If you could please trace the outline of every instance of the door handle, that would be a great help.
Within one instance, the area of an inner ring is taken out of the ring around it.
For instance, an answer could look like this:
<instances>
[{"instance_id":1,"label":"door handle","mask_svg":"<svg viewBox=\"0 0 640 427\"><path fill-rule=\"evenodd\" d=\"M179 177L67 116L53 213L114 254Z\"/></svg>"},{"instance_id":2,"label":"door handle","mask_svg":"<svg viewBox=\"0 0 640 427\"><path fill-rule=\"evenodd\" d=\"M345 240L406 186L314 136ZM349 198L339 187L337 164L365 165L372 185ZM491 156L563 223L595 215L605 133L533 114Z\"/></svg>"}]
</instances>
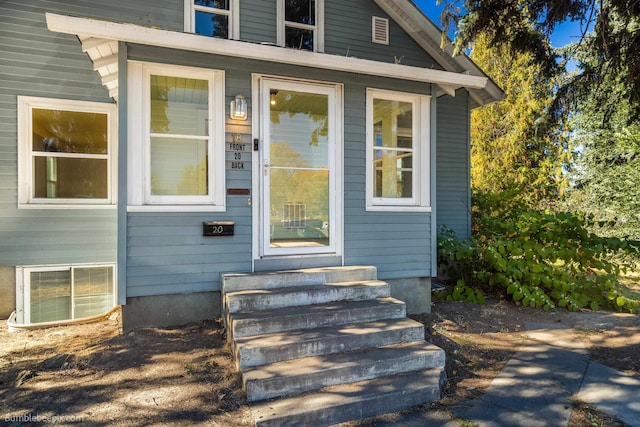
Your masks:
<instances>
[{"instance_id":1,"label":"door handle","mask_svg":"<svg viewBox=\"0 0 640 427\"><path fill-rule=\"evenodd\" d=\"M265 162L264 167L264 176L267 176L268 174L269 168L273 165L267 164Z\"/></svg>"}]
</instances>

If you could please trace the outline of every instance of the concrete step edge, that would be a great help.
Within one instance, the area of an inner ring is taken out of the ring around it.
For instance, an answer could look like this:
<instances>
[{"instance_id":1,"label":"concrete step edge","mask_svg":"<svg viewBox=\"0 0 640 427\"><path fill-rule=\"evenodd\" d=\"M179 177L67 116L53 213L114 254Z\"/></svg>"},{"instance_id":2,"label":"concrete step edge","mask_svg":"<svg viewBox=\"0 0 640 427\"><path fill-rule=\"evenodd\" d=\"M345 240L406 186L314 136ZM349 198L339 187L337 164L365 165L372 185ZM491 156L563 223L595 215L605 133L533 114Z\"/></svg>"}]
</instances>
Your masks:
<instances>
[{"instance_id":1,"label":"concrete step edge","mask_svg":"<svg viewBox=\"0 0 640 427\"><path fill-rule=\"evenodd\" d=\"M375 280L371 281L365 281L334 283L296 287L242 291L230 293L224 295L225 310L231 313L266 310L293 306L310 305L334 301L372 299L390 296L390 287L388 283L382 281Z\"/></svg>"},{"instance_id":2,"label":"concrete step edge","mask_svg":"<svg viewBox=\"0 0 640 427\"><path fill-rule=\"evenodd\" d=\"M307 357L383 346L405 342L424 340L424 326L420 323L405 317L404 319L385 319L377 321L327 327L308 330L290 331L254 337L239 338L232 343L233 351L237 365L241 369L251 366L256 366Z\"/></svg>"},{"instance_id":3,"label":"concrete step edge","mask_svg":"<svg viewBox=\"0 0 640 427\"><path fill-rule=\"evenodd\" d=\"M310 269L277 271L267 272L226 274L222 275L222 288L223 292L229 292L241 290L276 288L286 286L308 285L339 281L368 280L377 278L377 269L373 266L343 266L341 267L309 268Z\"/></svg>"},{"instance_id":4,"label":"concrete step edge","mask_svg":"<svg viewBox=\"0 0 640 427\"><path fill-rule=\"evenodd\" d=\"M229 333L232 338L240 338L301 329L309 329L328 326L393 318L406 318L406 306L404 302L390 297L384 297L370 300L342 301L335 301L305 306L295 306L252 312L231 314L226 322L230 325Z\"/></svg>"},{"instance_id":5,"label":"concrete step edge","mask_svg":"<svg viewBox=\"0 0 640 427\"><path fill-rule=\"evenodd\" d=\"M424 341L418 341L349 352L304 358L257 367L249 368L242 372L243 383L249 403L277 397L289 396L344 383L349 383L408 372L445 367L445 352L438 347Z\"/></svg>"},{"instance_id":6,"label":"concrete step edge","mask_svg":"<svg viewBox=\"0 0 640 427\"><path fill-rule=\"evenodd\" d=\"M439 399L441 386L444 380L444 370L439 368L412 372L353 383L328 387L319 391L293 397L262 402L252 405L251 408L257 427L313 425L317 427L334 425L338 423L362 419L373 416L396 411Z\"/></svg>"}]
</instances>

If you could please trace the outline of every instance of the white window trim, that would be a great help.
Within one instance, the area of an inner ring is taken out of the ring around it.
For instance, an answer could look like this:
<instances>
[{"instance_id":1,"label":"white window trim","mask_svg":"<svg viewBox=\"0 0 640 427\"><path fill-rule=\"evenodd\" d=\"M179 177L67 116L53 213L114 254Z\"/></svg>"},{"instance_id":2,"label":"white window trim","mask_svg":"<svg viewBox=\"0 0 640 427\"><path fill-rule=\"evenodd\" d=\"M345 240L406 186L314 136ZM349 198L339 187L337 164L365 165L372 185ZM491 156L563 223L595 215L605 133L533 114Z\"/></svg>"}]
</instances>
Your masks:
<instances>
[{"instance_id":1,"label":"white window trim","mask_svg":"<svg viewBox=\"0 0 640 427\"><path fill-rule=\"evenodd\" d=\"M46 271L48 272L55 271L64 271L76 268L109 267L113 268L113 302L112 307L117 306L117 263L73 263L71 264L58 264L42 265L16 266L16 323L20 325L31 325L30 319L31 317L30 307L31 303L30 298L30 272ZM71 319L56 321L50 323L65 322L71 320L76 320L72 306ZM74 290L72 285L71 296L73 302ZM45 324L50 322L44 322Z\"/></svg>"},{"instance_id":2,"label":"white window trim","mask_svg":"<svg viewBox=\"0 0 640 427\"><path fill-rule=\"evenodd\" d=\"M430 96L424 95L368 88L366 98L366 211L431 212L430 193L431 168L430 159L431 155L430 126L431 119L430 114ZM375 136L373 132L373 98L409 102L413 104L413 120L413 165L412 184L413 198L382 198L374 197L374 170L373 163L374 141Z\"/></svg>"},{"instance_id":3,"label":"white window trim","mask_svg":"<svg viewBox=\"0 0 640 427\"><path fill-rule=\"evenodd\" d=\"M73 100L23 96L17 96L18 114L18 209L76 209L115 208L117 201L117 109L115 104ZM106 156L108 164L107 199L89 199L37 198L33 197L32 112L34 108L39 109L60 110L103 114L107 115L108 137L108 152Z\"/></svg>"},{"instance_id":4,"label":"white window trim","mask_svg":"<svg viewBox=\"0 0 640 427\"><path fill-rule=\"evenodd\" d=\"M152 211L175 212L193 211L222 212L226 210L225 177L225 114L224 71L164 64L130 61L128 86L130 102L128 108L129 137L128 152L128 211ZM149 171L150 167L150 110L149 79L152 74L209 80L209 139L208 143L209 163L209 184L210 194L206 196L151 196Z\"/></svg>"},{"instance_id":5,"label":"white window trim","mask_svg":"<svg viewBox=\"0 0 640 427\"><path fill-rule=\"evenodd\" d=\"M324 52L324 0L316 0L316 14L315 25L308 25L289 21L285 21L285 0L277 0L277 45L284 47L285 45L285 25L302 29L310 30L314 30L314 52Z\"/></svg>"},{"instance_id":6,"label":"white window trim","mask_svg":"<svg viewBox=\"0 0 640 427\"><path fill-rule=\"evenodd\" d=\"M228 39L239 40L240 37L239 0L230 0L229 10L196 6L193 0L184 0L184 26L185 32L195 33L195 14L196 10L229 16L229 30Z\"/></svg>"}]
</instances>

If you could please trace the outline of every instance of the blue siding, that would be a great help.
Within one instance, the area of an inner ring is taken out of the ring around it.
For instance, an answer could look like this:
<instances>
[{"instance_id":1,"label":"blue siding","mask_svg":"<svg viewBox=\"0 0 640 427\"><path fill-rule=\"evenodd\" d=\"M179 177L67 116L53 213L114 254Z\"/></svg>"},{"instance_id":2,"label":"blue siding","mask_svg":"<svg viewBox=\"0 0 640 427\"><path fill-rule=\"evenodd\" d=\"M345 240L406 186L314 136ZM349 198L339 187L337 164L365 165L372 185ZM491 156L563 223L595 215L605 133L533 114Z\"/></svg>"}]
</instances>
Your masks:
<instances>
[{"instance_id":1,"label":"blue siding","mask_svg":"<svg viewBox=\"0 0 640 427\"><path fill-rule=\"evenodd\" d=\"M88 2L77 2L3 1L0 12L0 128L0 266L93 262L114 262L116 257L115 244L116 216L115 209L17 209L18 164L17 147L17 95L94 101L112 103L86 55L81 50L77 37L49 32L46 28L44 11L55 10L80 13L90 13L96 6L87 7Z\"/></svg>"},{"instance_id":2,"label":"blue siding","mask_svg":"<svg viewBox=\"0 0 640 427\"><path fill-rule=\"evenodd\" d=\"M121 205L122 224L117 229L116 209L17 210L17 151L16 96L24 95L106 102L112 102L75 36L52 33L45 28L44 11L90 17L183 31L183 1L117 0L106 3L93 0L28 1L8 0L0 10L0 129L0 265L116 261L116 231L126 239L126 266L122 264L127 283L127 297L220 290L220 273L252 270L252 209L247 202L248 197L254 198L250 156L245 159L246 171L227 171L226 188L249 188L251 196L227 195L227 212L200 213L124 212ZM251 98L251 72L344 84L344 261L346 265L368 264L377 265L380 278L405 278L429 275L432 269L432 222L429 213L367 212L365 208L365 99L367 87L429 94L432 88L427 84L240 59L128 44L125 54L129 59L226 70L226 109L233 95L240 93ZM386 16L371 0L336 1L326 0L325 49L328 53L392 62L401 56L403 64L433 67L434 61L415 44L395 23L391 23L391 46L384 46L371 43L371 15ZM438 218L461 230L468 229L469 222L462 199L468 199L468 110L466 92L460 91L456 98L443 97L438 102ZM259 42L275 42L275 1L243 0L241 4L241 39ZM202 237L202 221L231 220L236 222L235 235L227 237ZM242 124L227 122L227 141L231 141L231 133L242 133L245 143L252 140L251 118ZM232 153L226 153L227 160L232 160Z\"/></svg>"},{"instance_id":3,"label":"blue siding","mask_svg":"<svg viewBox=\"0 0 640 427\"><path fill-rule=\"evenodd\" d=\"M159 48L131 45L129 49L130 59L225 69L227 104L237 92L249 97L251 93L251 72L344 83L345 92L344 149L345 155L344 202L345 242L344 259L346 264L372 264L378 266L380 278L403 278L429 275L431 267L431 231L429 214L365 212L364 188L365 160L365 99L367 87L430 93L430 85L357 75L232 58L221 58L211 55L172 51ZM210 214L144 213L128 213L128 245L127 280L128 296L141 296L220 289L219 276L225 272L251 270L252 209L247 203L247 196L227 196L227 212ZM219 238L202 237L201 222L212 220L236 220L235 236ZM251 188L251 170L227 172L227 188ZM250 119L243 128L236 124L227 127L227 141L230 141L230 132L241 132L245 142L251 141ZM261 260L262 269L269 261ZM282 266L281 260L273 265ZM291 269L296 261L292 260Z\"/></svg>"},{"instance_id":4,"label":"blue siding","mask_svg":"<svg viewBox=\"0 0 640 427\"><path fill-rule=\"evenodd\" d=\"M347 1L333 0L325 0L325 52L327 53L393 63L397 61L405 65L442 69L410 36L371 0L351 0ZM378 44L372 42L372 16L389 19L389 45Z\"/></svg>"},{"instance_id":5,"label":"blue siding","mask_svg":"<svg viewBox=\"0 0 640 427\"><path fill-rule=\"evenodd\" d=\"M240 39L247 41L276 44L277 40L277 31L276 0L264 1L266 0L242 0L240 3Z\"/></svg>"},{"instance_id":6,"label":"blue siding","mask_svg":"<svg viewBox=\"0 0 640 427\"><path fill-rule=\"evenodd\" d=\"M469 238L471 229L470 202L469 109L468 105L469 101L468 94L465 90L458 90L455 98L444 96L438 99L437 110L437 216L438 229L443 225L455 231L457 236L461 239Z\"/></svg>"}]
</instances>

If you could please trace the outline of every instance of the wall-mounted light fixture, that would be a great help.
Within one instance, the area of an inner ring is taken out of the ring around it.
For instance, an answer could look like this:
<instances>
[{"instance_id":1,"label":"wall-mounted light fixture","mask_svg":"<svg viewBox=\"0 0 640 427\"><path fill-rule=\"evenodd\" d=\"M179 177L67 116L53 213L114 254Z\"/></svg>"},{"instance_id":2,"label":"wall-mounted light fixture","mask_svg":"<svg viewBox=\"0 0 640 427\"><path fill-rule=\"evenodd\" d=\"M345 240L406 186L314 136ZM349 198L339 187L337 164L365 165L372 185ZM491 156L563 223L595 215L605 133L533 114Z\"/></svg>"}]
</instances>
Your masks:
<instances>
[{"instance_id":1,"label":"wall-mounted light fixture","mask_svg":"<svg viewBox=\"0 0 640 427\"><path fill-rule=\"evenodd\" d=\"M230 104L230 118L238 120L246 120L248 112L247 101L243 95L237 94Z\"/></svg>"},{"instance_id":2,"label":"wall-mounted light fixture","mask_svg":"<svg viewBox=\"0 0 640 427\"><path fill-rule=\"evenodd\" d=\"M278 91L274 89L271 89L270 92L270 104L272 105L276 105L276 97L278 93Z\"/></svg>"}]
</instances>

